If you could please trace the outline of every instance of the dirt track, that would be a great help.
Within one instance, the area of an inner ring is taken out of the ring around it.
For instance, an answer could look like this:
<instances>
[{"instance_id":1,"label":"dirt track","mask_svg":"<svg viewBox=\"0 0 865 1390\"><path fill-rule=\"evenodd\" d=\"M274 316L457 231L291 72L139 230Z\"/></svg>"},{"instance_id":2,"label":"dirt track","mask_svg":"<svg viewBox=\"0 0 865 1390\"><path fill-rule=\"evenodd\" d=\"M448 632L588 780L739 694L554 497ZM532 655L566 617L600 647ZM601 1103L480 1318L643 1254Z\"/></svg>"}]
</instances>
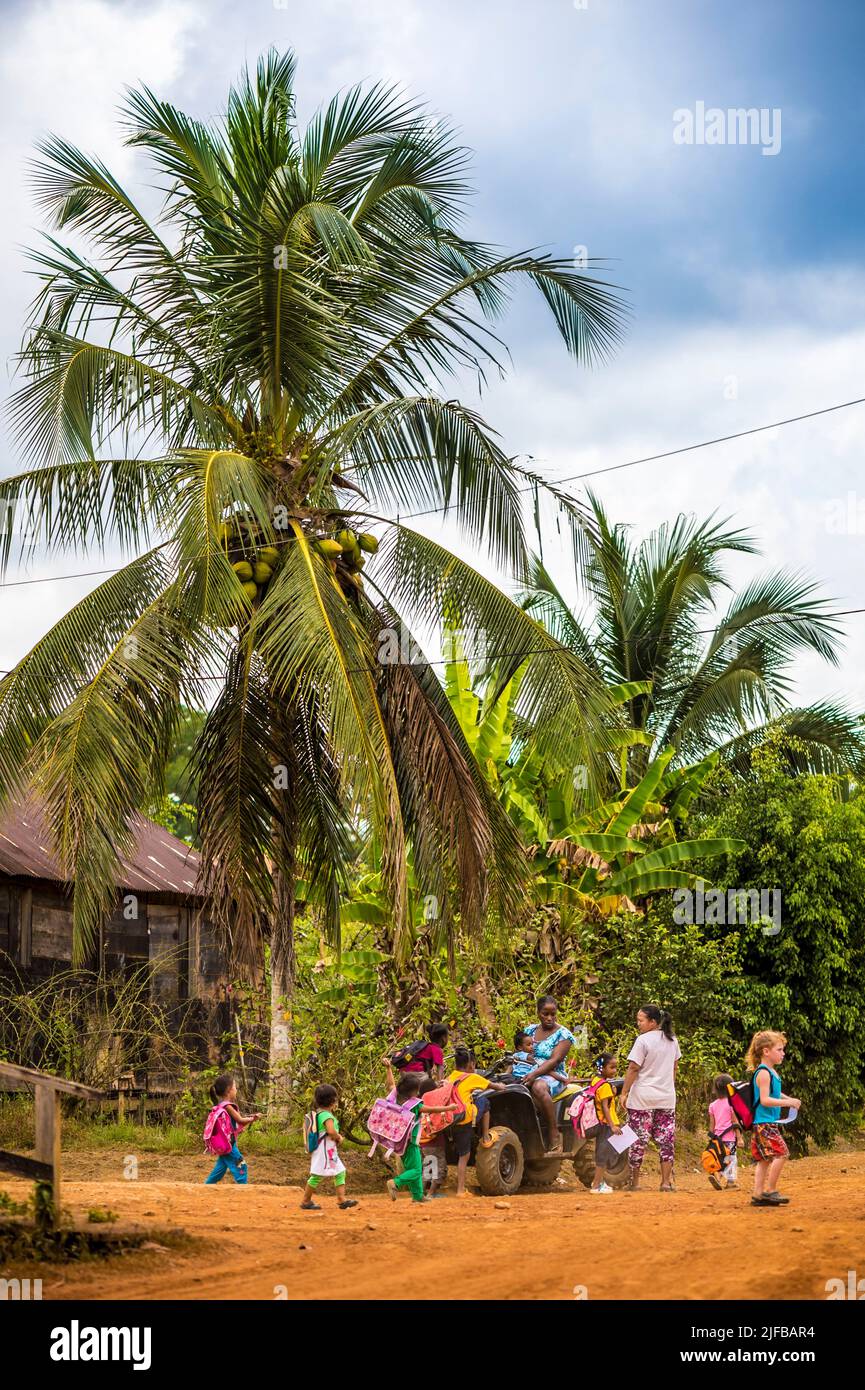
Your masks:
<instances>
[{"instance_id":1,"label":"dirt track","mask_svg":"<svg viewBox=\"0 0 865 1390\"><path fill-rule=\"evenodd\" d=\"M210 1245L185 1251L147 1251L77 1265L16 1267L14 1273L41 1275L45 1299L288 1299L414 1299L420 1286L438 1297L457 1299L573 1299L575 1286L584 1286L590 1299L826 1298L826 1279L865 1269L865 1153L823 1155L789 1164L784 1187L792 1202L785 1209L760 1210L749 1207L750 1171L739 1192L717 1193L695 1171L679 1174L677 1194L659 1194L655 1177L648 1173L644 1192L595 1197L578 1187L510 1198L502 1208L492 1199L450 1197L420 1206L374 1194L360 1194L360 1206L344 1213L326 1196L321 1214L299 1211L300 1188L259 1183L243 1189L172 1181L67 1181L63 1204L81 1218L94 1205L111 1207L128 1220L152 1229L180 1228ZM21 1199L27 1184L9 1181L3 1187Z\"/></svg>"}]
</instances>

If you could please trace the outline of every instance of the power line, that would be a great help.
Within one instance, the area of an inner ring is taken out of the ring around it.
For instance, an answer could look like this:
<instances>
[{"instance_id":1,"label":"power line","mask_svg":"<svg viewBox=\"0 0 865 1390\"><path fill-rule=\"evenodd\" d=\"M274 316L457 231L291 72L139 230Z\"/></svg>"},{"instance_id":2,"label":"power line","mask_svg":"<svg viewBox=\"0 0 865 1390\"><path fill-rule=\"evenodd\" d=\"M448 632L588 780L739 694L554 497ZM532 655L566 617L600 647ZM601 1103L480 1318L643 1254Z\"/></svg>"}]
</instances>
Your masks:
<instances>
[{"instance_id":1,"label":"power line","mask_svg":"<svg viewBox=\"0 0 865 1390\"><path fill-rule=\"evenodd\" d=\"M520 495L532 492L539 487L558 487L565 483L579 481L630 468L645 463L657 461L710 447L849 408L865 403L865 396L727 435L713 438L659 453L553 480L540 480L515 490ZM0 582L0 588L15 587L116 573L123 567L119 566L114 568L24 580ZM414 519L448 512L453 509L453 503L412 513L398 514L397 521Z\"/></svg>"},{"instance_id":2,"label":"power line","mask_svg":"<svg viewBox=\"0 0 865 1390\"><path fill-rule=\"evenodd\" d=\"M550 486L557 487L564 483L579 481L633 467L645 463L661 460L774 429L865 403L865 397L852 400L727 435L713 438L693 444L609 466L592 470L555 480L543 480L515 490L521 494L532 492L538 486ZM449 507L438 507L415 513L407 514L404 519L412 519L449 510Z\"/></svg>"},{"instance_id":3,"label":"power line","mask_svg":"<svg viewBox=\"0 0 865 1390\"><path fill-rule=\"evenodd\" d=\"M0 584L0 588L17 587L87 577L92 577L117 573L125 566L118 566L112 568L83 572L76 572L68 574L55 576L48 576L15 581L4 581Z\"/></svg>"}]
</instances>

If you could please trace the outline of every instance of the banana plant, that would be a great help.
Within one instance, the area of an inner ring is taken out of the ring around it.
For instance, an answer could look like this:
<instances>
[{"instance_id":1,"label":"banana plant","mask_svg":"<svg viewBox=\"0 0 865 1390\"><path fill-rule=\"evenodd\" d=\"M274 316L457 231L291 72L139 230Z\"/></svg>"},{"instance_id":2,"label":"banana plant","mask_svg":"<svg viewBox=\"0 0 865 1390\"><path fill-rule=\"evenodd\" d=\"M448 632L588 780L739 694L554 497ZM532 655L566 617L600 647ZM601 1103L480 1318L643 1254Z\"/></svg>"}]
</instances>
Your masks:
<instances>
[{"instance_id":1,"label":"banana plant","mask_svg":"<svg viewBox=\"0 0 865 1390\"><path fill-rule=\"evenodd\" d=\"M636 909L635 900L666 890L693 886L698 877L683 865L741 849L740 841L678 839L676 828L719 758L715 752L694 766L670 768L675 753L668 749L653 760L636 786L627 788L627 747L646 740L642 730L615 729L607 747L621 750L620 789L616 796L579 810L579 778L554 770L533 745L531 730L521 727L518 711L520 668L504 686L488 677L481 693L476 690L456 633L450 637L453 659L446 664L445 681L447 694L465 735L497 795L533 851L535 862L534 895L536 902L580 910L594 916ZM612 707L634 699L646 683L629 682L607 689Z\"/></svg>"},{"instance_id":2,"label":"banana plant","mask_svg":"<svg viewBox=\"0 0 865 1390\"><path fill-rule=\"evenodd\" d=\"M550 898L584 903L588 898L602 915L625 909L634 910L634 901L665 890L693 887L699 876L682 866L742 850L743 841L727 838L677 840L670 808L683 811L709 773L713 760L667 774L675 750L667 749L655 759L637 785L625 793L619 801L601 806L579 818L564 835L549 842L548 855L557 857L558 879ZM660 811L662 820L652 820Z\"/></svg>"}]
</instances>

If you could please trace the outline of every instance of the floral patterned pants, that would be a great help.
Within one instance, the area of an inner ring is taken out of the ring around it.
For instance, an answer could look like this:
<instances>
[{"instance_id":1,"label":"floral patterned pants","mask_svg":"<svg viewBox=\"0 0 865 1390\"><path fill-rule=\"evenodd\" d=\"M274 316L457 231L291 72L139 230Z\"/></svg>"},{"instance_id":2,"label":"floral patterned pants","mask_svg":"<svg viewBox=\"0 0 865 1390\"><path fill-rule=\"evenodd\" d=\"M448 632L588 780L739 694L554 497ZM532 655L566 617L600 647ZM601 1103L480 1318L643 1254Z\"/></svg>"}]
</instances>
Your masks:
<instances>
[{"instance_id":1,"label":"floral patterned pants","mask_svg":"<svg viewBox=\"0 0 865 1390\"><path fill-rule=\"evenodd\" d=\"M675 1111L665 1109L645 1110L628 1108L628 1122L637 1135L636 1139L628 1149L628 1161L631 1169L639 1170L644 1159L650 1139L654 1140L657 1145L661 1160L667 1162L673 1162L675 1143Z\"/></svg>"}]
</instances>

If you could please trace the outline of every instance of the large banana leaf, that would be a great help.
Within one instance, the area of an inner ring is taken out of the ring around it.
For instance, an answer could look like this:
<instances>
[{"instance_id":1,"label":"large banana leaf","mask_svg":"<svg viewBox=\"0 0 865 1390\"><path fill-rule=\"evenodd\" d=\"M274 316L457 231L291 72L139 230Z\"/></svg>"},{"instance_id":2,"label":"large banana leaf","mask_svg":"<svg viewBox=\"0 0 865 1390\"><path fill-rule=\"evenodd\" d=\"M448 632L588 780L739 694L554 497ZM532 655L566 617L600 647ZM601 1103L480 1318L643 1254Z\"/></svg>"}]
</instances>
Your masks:
<instances>
[{"instance_id":1,"label":"large banana leaf","mask_svg":"<svg viewBox=\"0 0 865 1390\"><path fill-rule=\"evenodd\" d=\"M745 841L729 838L691 840L674 842L647 854L636 863L621 870L615 875L617 884L628 886L633 878L640 877L655 870L663 870L690 860L716 857L721 855L739 853L746 848Z\"/></svg>"}]
</instances>

